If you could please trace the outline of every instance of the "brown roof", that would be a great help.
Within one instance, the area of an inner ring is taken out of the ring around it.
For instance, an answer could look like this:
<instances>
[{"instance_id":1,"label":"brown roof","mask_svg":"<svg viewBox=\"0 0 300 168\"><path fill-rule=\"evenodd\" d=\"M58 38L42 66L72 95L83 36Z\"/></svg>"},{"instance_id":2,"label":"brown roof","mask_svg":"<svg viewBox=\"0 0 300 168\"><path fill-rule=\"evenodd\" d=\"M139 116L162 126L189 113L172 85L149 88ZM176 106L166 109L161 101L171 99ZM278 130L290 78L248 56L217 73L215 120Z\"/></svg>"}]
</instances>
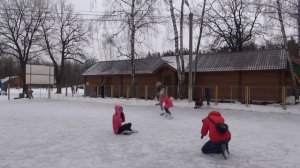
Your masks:
<instances>
[{"instance_id":1,"label":"brown roof","mask_svg":"<svg viewBox=\"0 0 300 168\"><path fill-rule=\"evenodd\" d=\"M125 60L105 61L99 62L84 72L83 75L112 75L127 74L131 74L131 64L129 59ZM153 73L165 64L166 65L167 65L165 61L164 61L160 58L154 58L150 57L152 58L136 59L135 61L135 65L136 65L135 69L135 73L138 74L149 74Z\"/></svg>"},{"instance_id":2,"label":"brown roof","mask_svg":"<svg viewBox=\"0 0 300 168\"><path fill-rule=\"evenodd\" d=\"M291 61L298 65L300 65L300 57L292 56L291 59Z\"/></svg>"},{"instance_id":3,"label":"brown roof","mask_svg":"<svg viewBox=\"0 0 300 168\"><path fill-rule=\"evenodd\" d=\"M197 63L197 72L205 72L228 71L241 71L264 70L270 70L287 69L287 53L283 50L266 50L264 51L255 51L241 52L233 53L217 54L213 54L199 55Z\"/></svg>"},{"instance_id":4,"label":"brown roof","mask_svg":"<svg viewBox=\"0 0 300 168\"><path fill-rule=\"evenodd\" d=\"M232 53L212 54L199 55L197 63L197 72L207 72L230 71L241 71L264 70L278 70L287 68L287 53L283 50L266 50L264 51L252 51ZM113 61L105 61L99 62L87 70L85 71L83 75L110 75L127 74L131 74L131 69L130 60L115 60ZM174 62L176 63L175 58L177 57L173 57L164 58L154 57L139 59L135 60L136 65L135 69L136 74L149 74L153 73L157 70L164 65L168 65L172 69L176 70ZM193 65L195 62L193 60ZM188 65L188 62L185 63Z\"/></svg>"}]
</instances>

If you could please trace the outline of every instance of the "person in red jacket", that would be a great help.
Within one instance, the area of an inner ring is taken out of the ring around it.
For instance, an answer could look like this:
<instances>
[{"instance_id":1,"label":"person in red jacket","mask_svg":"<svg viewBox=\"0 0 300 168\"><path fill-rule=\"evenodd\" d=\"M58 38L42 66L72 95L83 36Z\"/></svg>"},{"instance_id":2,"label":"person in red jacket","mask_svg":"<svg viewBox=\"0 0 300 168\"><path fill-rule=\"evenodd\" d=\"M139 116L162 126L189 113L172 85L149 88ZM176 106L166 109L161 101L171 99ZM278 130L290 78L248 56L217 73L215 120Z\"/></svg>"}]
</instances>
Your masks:
<instances>
[{"instance_id":1,"label":"person in red jacket","mask_svg":"<svg viewBox=\"0 0 300 168\"><path fill-rule=\"evenodd\" d=\"M173 107L173 105L172 101L164 91L161 91L160 94L160 98L161 96L159 104L163 106L166 113L165 117L169 119L172 119L172 116L170 110L169 112L169 108Z\"/></svg>"},{"instance_id":2,"label":"person in red jacket","mask_svg":"<svg viewBox=\"0 0 300 168\"><path fill-rule=\"evenodd\" d=\"M222 153L225 159L227 159L229 155L228 146L228 144L231 138L231 133L228 129L224 134L219 133L215 126L217 122L218 123L224 123L224 119L220 113L216 111L212 111L208 114L209 115L202 120L203 123L201 131L201 139L203 139L203 137L207 135L208 131L210 140L204 144L204 146L202 148L202 152L205 154L214 153L218 154Z\"/></svg>"},{"instance_id":3,"label":"person in red jacket","mask_svg":"<svg viewBox=\"0 0 300 168\"><path fill-rule=\"evenodd\" d=\"M202 97L197 101L195 101L195 105L194 108L196 109L197 108L201 108L203 105L204 98Z\"/></svg>"},{"instance_id":4,"label":"person in red jacket","mask_svg":"<svg viewBox=\"0 0 300 168\"><path fill-rule=\"evenodd\" d=\"M130 134L132 131L131 127L132 125L131 123L127 123L122 125L122 122L125 122L125 115L123 111L123 107L120 105L115 105L115 112L112 119L113 127L114 134L117 134L126 133Z\"/></svg>"}]
</instances>

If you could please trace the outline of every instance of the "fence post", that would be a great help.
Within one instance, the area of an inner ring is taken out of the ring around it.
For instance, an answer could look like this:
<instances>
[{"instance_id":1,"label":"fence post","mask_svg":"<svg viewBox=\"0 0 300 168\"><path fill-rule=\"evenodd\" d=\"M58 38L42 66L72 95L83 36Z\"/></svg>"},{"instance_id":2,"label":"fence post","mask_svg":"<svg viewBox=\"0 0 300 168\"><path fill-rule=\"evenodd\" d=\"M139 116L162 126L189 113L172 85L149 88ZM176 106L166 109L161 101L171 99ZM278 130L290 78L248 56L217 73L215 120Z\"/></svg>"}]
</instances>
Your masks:
<instances>
[{"instance_id":1,"label":"fence post","mask_svg":"<svg viewBox=\"0 0 300 168\"><path fill-rule=\"evenodd\" d=\"M218 105L218 86L216 86L215 89L215 98L216 100L215 99L215 104Z\"/></svg>"},{"instance_id":2,"label":"fence post","mask_svg":"<svg viewBox=\"0 0 300 168\"><path fill-rule=\"evenodd\" d=\"M286 104L286 88L284 85L282 88L282 107L285 111L287 109Z\"/></svg>"},{"instance_id":3,"label":"fence post","mask_svg":"<svg viewBox=\"0 0 300 168\"><path fill-rule=\"evenodd\" d=\"M168 94L168 86L166 86L166 94Z\"/></svg>"},{"instance_id":4,"label":"fence post","mask_svg":"<svg viewBox=\"0 0 300 168\"><path fill-rule=\"evenodd\" d=\"M100 96L99 95L99 85L97 85L96 88L96 97Z\"/></svg>"},{"instance_id":5,"label":"fence post","mask_svg":"<svg viewBox=\"0 0 300 168\"><path fill-rule=\"evenodd\" d=\"M129 99L129 94L130 90L129 86L127 86L127 99Z\"/></svg>"},{"instance_id":6,"label":"fence post","mask_svg":"<svg viewBox=\"0 0 300 168\"><path fill-rule=\"evenodd\" d=\"M113 85L111 85L111 98L113 98L113 89L114 89Z\"/></svg>"},{"instance_id":7,"label":"fence post","mask_svg":"<svg viewBox=\"0 0 300 168\"><path fill-rule=\"evenodd\" d=\"M7 90L8 100L10 100L10 83L9 82L11 81L7 82Z\"/></svg>"},{"instance_id":8,"label":"fence post","mask_svg":"<svg viewBox=\"0 0 300 168\"><path fill-rule=\"evenodd\" d=\"M233 90L232 92L232 86L230 86L231 91L230 95L231 99L231 103L233 103L233 92L232 94Z\"/></svg>"},{"instance_id":9,"label":"fence post","mask_svg":"<svg viewBox=\"0 0 300 168\"><path fill-rule=\"evenodd\" d=\"M145 89L145 100L149 99L148 98L148 86L146 84Z\"/></svg>"},{"instance_id":10,"label":"fence post","mask_svg":"<svg viewBox=\"0 0 300 168\"><path fill-rule=\"evenodd\" d=\"M248 94L247 90L248 92L247 87L246 85L245 90L245 105L247 108L247 102Z\"/></svg>"},{"instance_id":11,"label":"fence post","mask_svg":"<svg viewBox=\"0 0 300 168\"><path fill-rule=\"evenodd\" d=\"M248 107L250 107L250 102L251 92L250 87L248 87Z\"/></svg>"}]
</instances>

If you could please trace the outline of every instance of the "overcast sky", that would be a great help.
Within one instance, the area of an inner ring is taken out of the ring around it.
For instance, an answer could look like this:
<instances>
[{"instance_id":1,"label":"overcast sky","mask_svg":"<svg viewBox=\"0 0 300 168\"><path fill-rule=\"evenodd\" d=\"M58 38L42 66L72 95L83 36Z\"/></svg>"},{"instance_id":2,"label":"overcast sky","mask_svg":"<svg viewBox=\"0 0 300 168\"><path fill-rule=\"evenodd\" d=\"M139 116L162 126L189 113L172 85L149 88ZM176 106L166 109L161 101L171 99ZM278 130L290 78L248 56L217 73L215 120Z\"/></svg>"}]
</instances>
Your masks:
<instances>
[{"instance_id":1,"label":"overcast sky","mask_svg":"<svg viewBox=\"0 0 300 168\"><path fill-rule=\"evenodd\" d=\"M163 25L158 27L158 31L153 35L149 36L147 40L143 40L146 42L146 47L142 48L145 54L149 52L153 53L154 52L161 52L165 51L170 50L174 51L174 42L172 38L174 37L173 30L171 23L170 22L169 26ZM68 0L69 2L74 4L75 8L75 12L82 13L86 14L85 17L95 17L94 15L104 14L103 13L105 10L104 0ZM97 29L99 33L93 35L94 40L93 45L90 45L89 53L95 57L100 60L105 60L109 59L110 51L109 49L104 50L102 45L103 37L103 27L101 28L98 27ZM184 44L184 48L188 48L188 28L189 27L185 26ZM196 6L201 3L201 0L189 0L190 6ZM199 31L197 27L194 30L193 48L195 48L196 44L197 32ZM201 44L203 48L207 48L208 44L207 39L204 39ZM287 35L293 34L296 31L294 30L287 29ZM168 8L162 9L164 13L169 14ZM185 14L189 13L188 8L185 8ZM175 4L175 7L181 6L179 4ZM262 39L256 38L255 41L258 41ZM262 18L260 22L265 22ZM175 3L181 2L175 0ZM108 27L109 30L112 27ZM179 26L178 29L179 32Z\"/></svg>"},{"instance_id":2,"label":"overcast sky","mask_svg":"<svg viewBox=\"0 0 300 168\"><path fill-rule=\"evenodd\" d=\"M159 26L158 29L159 31L152 36L149 36L147 40L146 41L146 47L142 48L145 54L149 52L153 53L154 52L161 52L169 50L174 50L174 43L172 40L173 36L173 29L171 25L170 23L170 26ZM75 12L85 13L88 17L90 13L91 14L94 15L92 14L98 15L96 14L101 14L105 11L105 7L103 7L103 1L105 0L85 0L87 1L79 0L67 0L75 5ZM95 33L94 37L95 39L93 47L89 50L92 55L96 55L96 58L100 59L101 60L105 59L109 59L109 56L104 56L103 58L103 55L109 55L109 51L103 51L102 47L101 40L103 40L103 35L101 34L101 30L104 28L99 28L100 32L98 35L98 41ZM188 39L184 39L184 47L188 49ZM186 26L185 31L186 37L188 37L188 30ZM167 10L165 14L169 14ZM187 7L185 11L188 11ZM196 43L196 40L194 40L194 43ZM102 55L101 56L97 56L98 55Z\"/></svg>"}]
</instances>

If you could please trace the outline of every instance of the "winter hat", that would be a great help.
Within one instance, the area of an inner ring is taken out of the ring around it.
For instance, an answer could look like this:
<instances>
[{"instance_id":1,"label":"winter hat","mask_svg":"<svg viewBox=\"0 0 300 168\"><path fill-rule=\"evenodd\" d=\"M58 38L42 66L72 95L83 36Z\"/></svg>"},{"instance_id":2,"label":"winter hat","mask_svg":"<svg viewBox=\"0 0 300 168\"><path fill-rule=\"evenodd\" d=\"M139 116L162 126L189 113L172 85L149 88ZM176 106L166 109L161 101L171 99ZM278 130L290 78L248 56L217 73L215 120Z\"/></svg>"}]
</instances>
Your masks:
<instances>
[{"instance_id":1,"label":"winter hat","mask_svg":"<svg viewBox=\"0 0 300 168\"><path fill-rule=\"evenodd\" d=\"M159 81L157 82L156 82L155 86L158 87L162 85L163 84Z\"/></svg>"},{"instance_id":2,"label":"winter hat","mask_svg":"<svg viewBox=\"0 0 300 168\"><path fill-rule=\"evenodd\" d=\"M159 93L160 96L163 96L164 95L164 91L162 89Z\"/></svg>"}]
</instances>

